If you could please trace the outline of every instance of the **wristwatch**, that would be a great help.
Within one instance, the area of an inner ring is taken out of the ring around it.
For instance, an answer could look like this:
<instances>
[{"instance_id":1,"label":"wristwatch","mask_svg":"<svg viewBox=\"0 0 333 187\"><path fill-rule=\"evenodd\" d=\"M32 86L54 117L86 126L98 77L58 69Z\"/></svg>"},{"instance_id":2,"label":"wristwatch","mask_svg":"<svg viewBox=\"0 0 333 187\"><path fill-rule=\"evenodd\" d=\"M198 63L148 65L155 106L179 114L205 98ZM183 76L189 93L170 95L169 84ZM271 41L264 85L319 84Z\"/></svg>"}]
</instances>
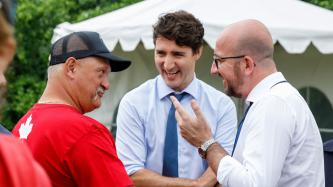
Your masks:
<instances>
[{"instance_id":1,"label":"wristwatch","mask_svg":"<svg viewBox=\"0 0 333 187\"><path fill-rule=\"evenodd\" d=\"M204 159L206 159L207 153L208 148L213 144L217 142L212 138L210 139L205 142L198 148L198 152L200 156Z\"/></svg>"}]
</instances>

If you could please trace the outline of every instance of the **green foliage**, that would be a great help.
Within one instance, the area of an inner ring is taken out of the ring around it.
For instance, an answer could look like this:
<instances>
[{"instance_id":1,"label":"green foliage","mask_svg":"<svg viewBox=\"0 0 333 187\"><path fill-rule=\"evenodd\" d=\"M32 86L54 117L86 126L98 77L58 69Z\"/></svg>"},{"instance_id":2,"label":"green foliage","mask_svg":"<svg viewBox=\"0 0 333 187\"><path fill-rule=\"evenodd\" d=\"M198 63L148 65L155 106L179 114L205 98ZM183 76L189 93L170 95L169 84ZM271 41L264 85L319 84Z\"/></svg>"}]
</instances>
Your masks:
<instances>
[{"instance_id":1,"label":"green foliage","mask_svg":"<svg viewBox=\"0 0 333 187\"><path fill-rule=\"evenodd\" d=\"M16 21L15 28L17 43L17 52L14 61L7 74L8 84L7 103L3 109L1 121L5 123L7 128L11 129L22 115L38 100L46 84L46 74L50 43L54 28L59 24L63 22L78 22L125 6L141 0L53 0L18 0L17 3Z\"/></svg>"},{"instance_id":2,"label":"green foliage","mask_svg":"<svg viewBox=\"0 0 333 187\"><path fill-rule=\"evenodd\" d=\"M8 116L4 117L4 121L3 121L7 126L7 128L11 128L10 124L14 125L12 121L12 118L17 119L19 119L34 103L34 102L38 100L39 96L37 93L39 94L40 90L41 92L45 86L45 81L41 81L38 77L24 74L17 77L16 76L16 80L13 84L9 84L8 88L8 92L7 94L11 96L7 98L9 104L4 109L4 113ZM8 117L9 115L11 118Z\"/></svg>"},{"instance_id":3,"label":"green foliage","mask_svg":"<svg viewBox=\"0 0 333 187\"><path fill-rule=\"evenodd\" d=\"M305 0L303 1L308 2L318 6L320 6L327 9L333 10L333 0Z\"/></svg>"}]
</instances>

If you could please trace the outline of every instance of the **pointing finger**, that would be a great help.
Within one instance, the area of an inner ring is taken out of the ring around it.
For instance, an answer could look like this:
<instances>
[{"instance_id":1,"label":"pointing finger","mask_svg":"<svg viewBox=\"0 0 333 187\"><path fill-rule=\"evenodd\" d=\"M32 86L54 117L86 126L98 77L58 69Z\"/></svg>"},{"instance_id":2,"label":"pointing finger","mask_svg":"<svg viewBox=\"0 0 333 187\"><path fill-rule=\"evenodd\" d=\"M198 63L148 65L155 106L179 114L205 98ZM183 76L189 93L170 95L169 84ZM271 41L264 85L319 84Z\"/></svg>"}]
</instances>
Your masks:
<instances>
[{"instance_id":1,"label":"pointing finger","mask_svg":"<svg viewBox=\"0 0 333 187\"><path fill-rule=\"evenodd\" d=\"M182 121L181 117L180 117L178 112L176 110L175 112L175 117L178 125L181 126L182 125Z\"/></svg>"},{"instance_id":2,"label":"pointing finger","mask_svg":"<svg viewBox=\"0 0 333 187\"><path fill-rule=\"evenodd\" d=\"M177 97L171 96L170 98L175 107L176 110L180 118L182 118L182 119L188 115L184 108L182 106L176 98Z\"/></svg>"},{"instance_id":3,"label":"pointing finger","mask_svg":"<svg viewBox=\"0 0 333 187\"><path fill-rule=\"evenodd\" d=\"M201 110L199 106L195 100L191 100L191 106L198 120L203 121L205 121L204 115Z\"/></svg>"}]
</instances>

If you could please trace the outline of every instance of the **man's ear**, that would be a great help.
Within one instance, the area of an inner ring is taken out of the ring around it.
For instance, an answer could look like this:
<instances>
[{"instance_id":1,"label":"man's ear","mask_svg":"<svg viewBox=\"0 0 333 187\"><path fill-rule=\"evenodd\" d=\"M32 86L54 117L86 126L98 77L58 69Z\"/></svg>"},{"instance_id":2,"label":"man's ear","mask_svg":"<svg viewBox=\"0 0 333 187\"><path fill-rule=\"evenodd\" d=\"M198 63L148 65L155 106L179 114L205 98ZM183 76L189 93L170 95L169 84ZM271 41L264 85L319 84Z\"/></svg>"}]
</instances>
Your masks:
<instances>
[{"instance_id":1,"label":"man's ear","mask_svg":"<svg viewBox=\"0 0 333 187\"><path fill-rule=\"evenodd\" d=\"M73 57L68 57L70 58L67 58L64 64L64 73L71 78L74 78L75 72L77 71L78 65L79 65L77 60Z\"/></svg>"},{"instance_id":2,"label":"man's ear","mask_svg":"<svg viewBox=\"0 0 333 187\"><path fill-rule=\"evenodd\" d=\"M253 58L249 56L245 56L244 58L245 64L245 73L248 75L252 74L256 65L256 64Z\"/></svg>"}]
</instances>

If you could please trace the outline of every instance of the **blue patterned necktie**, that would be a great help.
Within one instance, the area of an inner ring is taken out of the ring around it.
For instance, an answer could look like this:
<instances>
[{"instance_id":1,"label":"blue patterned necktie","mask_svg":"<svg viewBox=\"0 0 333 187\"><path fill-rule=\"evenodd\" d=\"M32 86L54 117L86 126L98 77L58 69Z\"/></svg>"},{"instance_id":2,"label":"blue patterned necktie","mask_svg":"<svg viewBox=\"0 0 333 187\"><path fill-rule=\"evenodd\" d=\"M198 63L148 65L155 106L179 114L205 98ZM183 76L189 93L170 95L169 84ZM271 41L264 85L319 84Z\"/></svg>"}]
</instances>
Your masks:
<instances>
[{"instance_id":1,"label":"blue patterned necktie","mask_svg":"<svg viewBox=\"0 0 333 187\"><path fill-rule=\"evenodd\" d=\"M175 117L175 108L173 104L171 104L171 107L169 111L167 122L164 151L163 164L163 169L162 174L163 176L174 177L178 177L178 144L177 127L177 123ZM183 96L187 94L184 92L180 94L170 94L175 96L179 102L180 102L183 97Z\"/></svg>"},{"instance_id":2,"label":"blue patterned necktie","mask_svg":"<svg viewBox=\"0 0 333 187\"><path fill-rule=\"evenodd\" d=\"M234 152L235 149L237 144L238 140L243 124L244 121L249 110L253 103L254 102L250 102L250 103L245 112L241 121L240 120L240 124L239 124L236 136L234 143L234 144L231 156L233 156Z\"/></svg>"}]
</instances>

